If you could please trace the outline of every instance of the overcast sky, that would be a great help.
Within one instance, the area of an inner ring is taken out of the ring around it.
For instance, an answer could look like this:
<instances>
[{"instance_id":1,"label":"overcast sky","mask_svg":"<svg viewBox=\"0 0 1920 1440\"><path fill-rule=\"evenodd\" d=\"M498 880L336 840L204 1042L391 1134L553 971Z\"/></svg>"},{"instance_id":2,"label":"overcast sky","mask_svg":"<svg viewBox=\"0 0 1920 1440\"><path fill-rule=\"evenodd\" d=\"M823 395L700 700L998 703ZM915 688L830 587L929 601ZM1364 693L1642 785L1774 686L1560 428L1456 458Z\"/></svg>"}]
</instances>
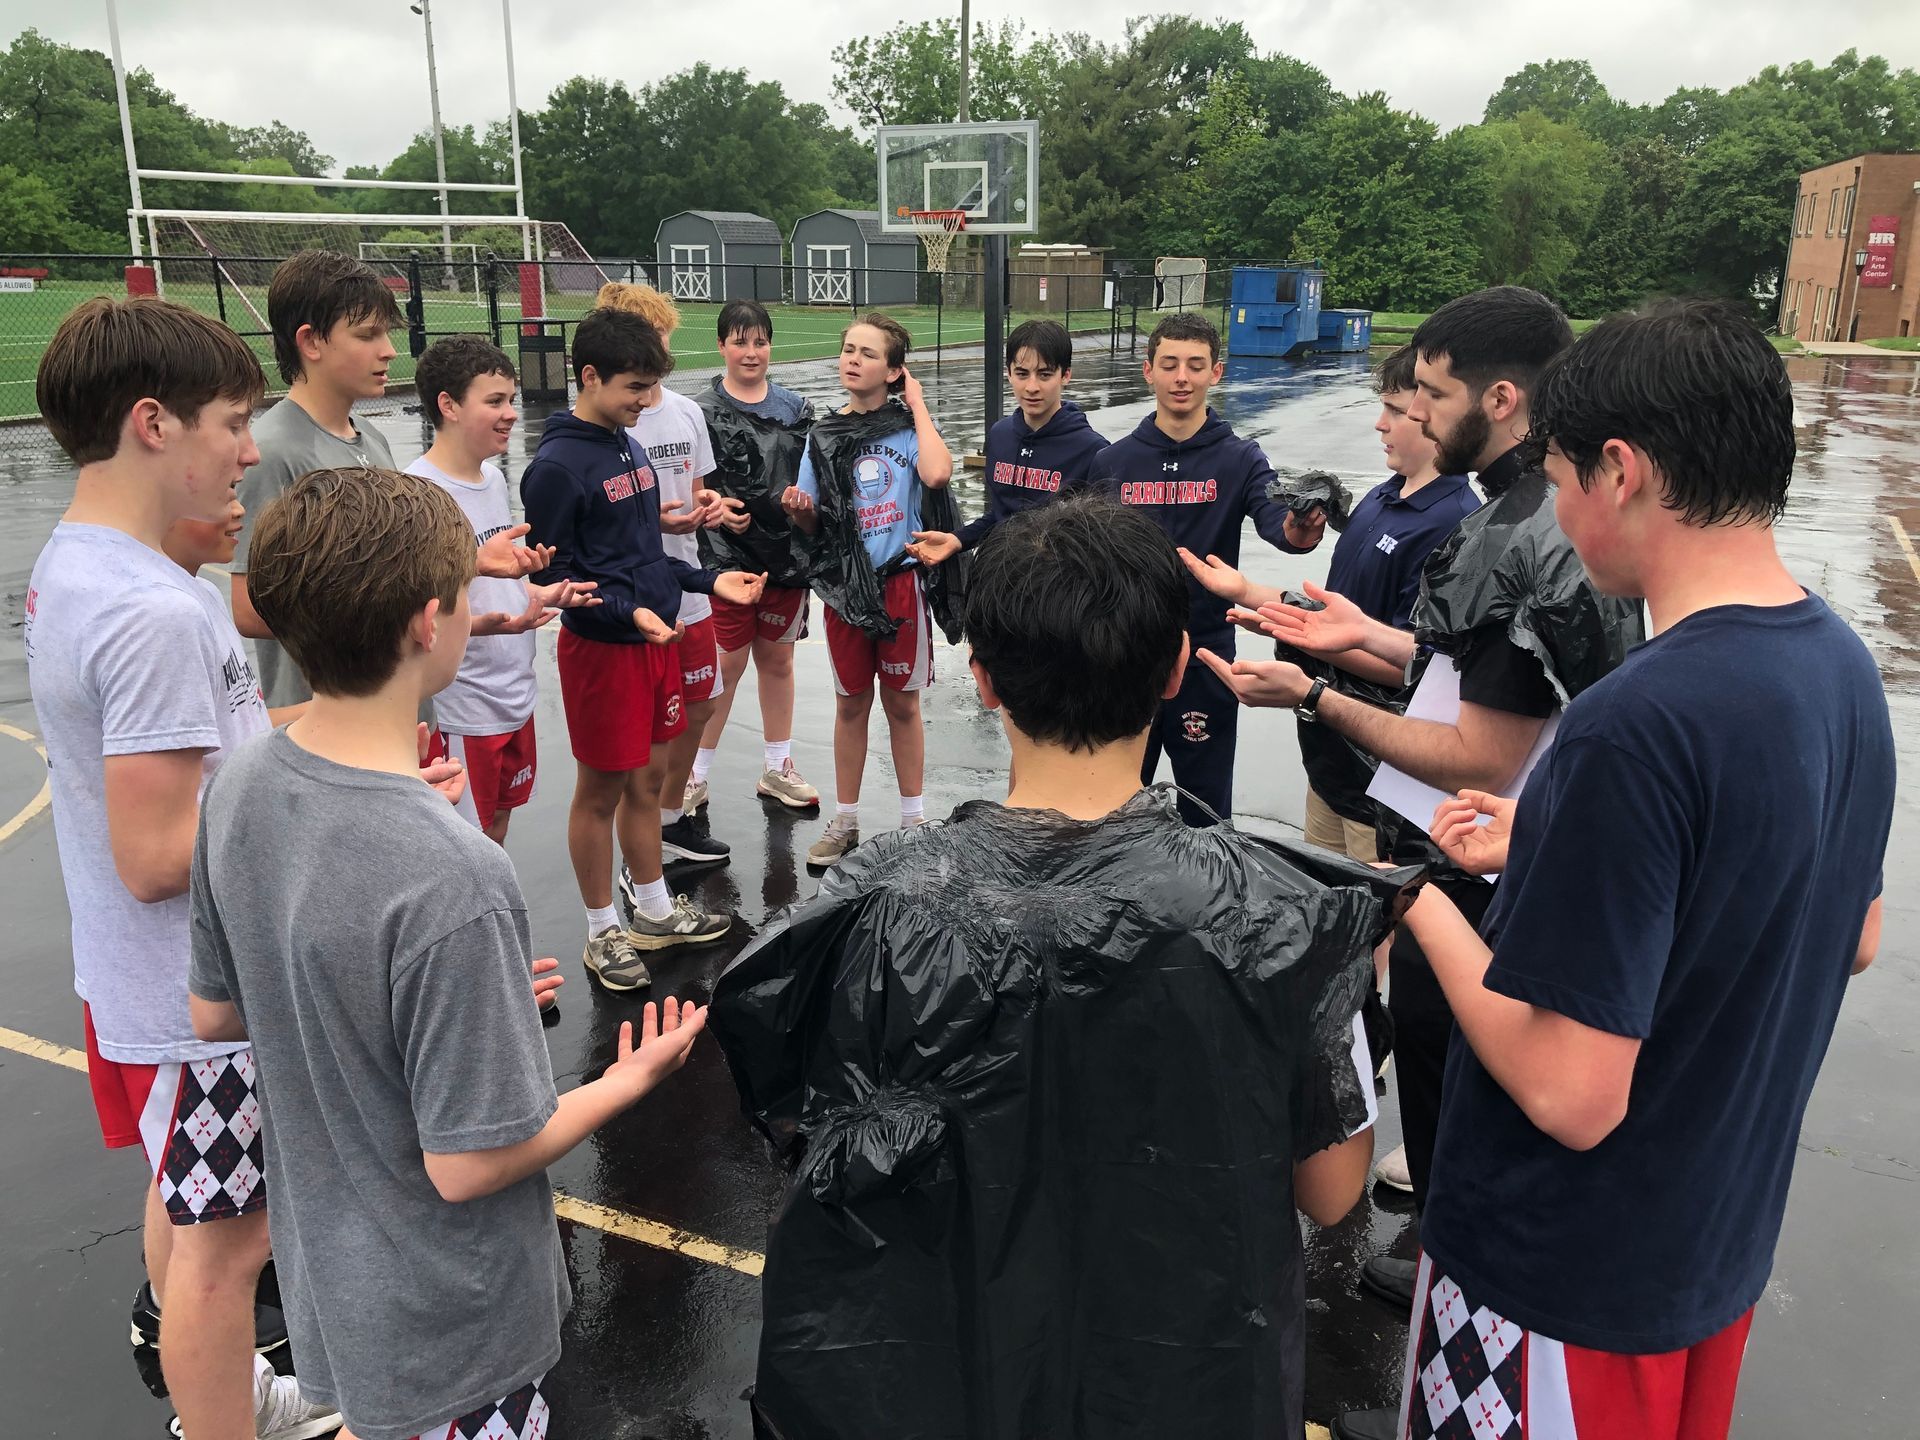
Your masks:
<instances>
[{"instance_id":1,"label":"overcast sky","mask_svg":"<svg viewBox=\"0 0 1920 1440\"><path fill-rule=\"evenodd\" d=\"M1548 0L1462 0L1452 5L1384 5L1375 0L1218 0L1189 10L1245 23L1262 51L1282 50L1319 66L1344 93L1376 89L1447 127L1478 120L1485 98L1526 61L1558 57L1586 57L1616 97L1655 102L1681 84L1727 88L1771 63L1825 62L1849 47L1886 56L1896 67L1920 68L1920 0L1853 0L1836 6L1800 0L1614 0L1575 7ZM307 134L340 164L385 163L429 120L421 21L397 0L120 0L124 54L202 115L244 125L279 119ZM954 3L853 4L848 1L607 4L601 0L516 0L513 14L521 108L538 108L552 88L581 72L643 84L703 60L781 82L791 96L832 106L830 50L842 37L959 11ZM500 0L435 0L433 12L444 121L480 125L507 112ZM0 37L31 27L65 43L108 50L104 0L0 0ZM1030 30L1082 31L1114 41L1130 8L1096 0L1042 0L1026 5L974 0L975 20L1024 19Z\"/></svg>"}]
</instances>

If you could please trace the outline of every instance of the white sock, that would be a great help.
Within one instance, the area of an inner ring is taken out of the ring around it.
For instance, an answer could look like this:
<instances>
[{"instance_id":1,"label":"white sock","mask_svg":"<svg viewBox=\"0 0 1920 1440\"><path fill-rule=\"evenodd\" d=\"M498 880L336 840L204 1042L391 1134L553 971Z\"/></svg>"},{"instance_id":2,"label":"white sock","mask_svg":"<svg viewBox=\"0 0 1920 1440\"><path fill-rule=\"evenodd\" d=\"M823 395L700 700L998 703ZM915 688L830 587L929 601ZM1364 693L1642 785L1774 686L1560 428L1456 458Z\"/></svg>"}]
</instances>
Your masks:
<instances>
[{"instance_id":1,"label":"white sock","mask_svg":"<svg viewBox=\"0 0 1920 1440\"><path fill-rule=\"evenodd\" d=\"M691 779L695 782L704 782L707 778L717 751L716 747L697 749L691 772Z\"/></svg>"},{"instance_id":2,"label":"white sock","mask_svg":"<svg viewBox=\"0 0 1920 1440\"><path fill-rule=\"evenodd\" d=\"M836 817L849 822L857 827L858 819L858 803L856 802L850 804L836 801Z\"/></svg>"},{"instance_id":3,"label":"white sock","mask_svg":"<svg viewBox=\"0 0 1920 1440\"><path fill-rule=\"evenodd\" d=\"M617 909L613 904L602 908L587 907L588 936L590 940L608 928L619 926L620 920Z\"/></svg>"},{"instance_id":4,"label":"white sock","mask_svg":"<svg viewBox=\"0 0 1920 1440\"><path fill-rule=\"evenodd\" d=\"M770 772L781 772L791 757L791 739L780 742L765 742L763 749L765 769Z\"/></svg>"},{"instance_id":5,"label":"white sock","mask_svg":"<svg viewBox=\"0 0 1920 1440\"><path fill-rule=\"evenodd\" d=\"M663 877L652 882L636 883L634 887L637 899L637 908L644 917L656 920L663 919L672 913L672 898Z\"/></svg>"},{"instance_id":6,"label":"white sock","mask_svg":"<svg viewBox=\"0 0 1920 1440\"><path fill-rule=\"evenodd\" d=\"M668 808L663 806L660 812L660 816L663 826L673 824L681 820L684 815L684 810L680 808Z\"/></svg>"},{"instance_id":7,"label":"white sock","mask_svg":"<svg viewBox=\"0 0 1920 1440\"><path fill-rule=\"evenodd\" d=\"M902 795L899 800L903 827L915 820L924 818L924 800L922 795L908 796Z\"/></svg>"}]
</instances>

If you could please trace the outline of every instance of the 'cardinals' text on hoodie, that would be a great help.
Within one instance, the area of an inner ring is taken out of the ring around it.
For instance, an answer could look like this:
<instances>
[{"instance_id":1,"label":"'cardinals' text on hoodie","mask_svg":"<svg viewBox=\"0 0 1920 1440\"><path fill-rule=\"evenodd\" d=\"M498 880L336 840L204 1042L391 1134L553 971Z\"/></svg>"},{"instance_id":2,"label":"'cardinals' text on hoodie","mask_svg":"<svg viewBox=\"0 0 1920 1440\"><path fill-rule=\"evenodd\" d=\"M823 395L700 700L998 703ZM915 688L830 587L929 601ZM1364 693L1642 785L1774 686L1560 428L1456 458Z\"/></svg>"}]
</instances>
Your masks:
<instances>
[{"instance_id":1,"label":"'cardinals' text on hoodie","mask_svg":"<svg viewBox=\"0 0 1920 1440\"><path fill-rule=\"evenodd\" d=\"M1189 440L1175 441L1158 428L1151 413L1128 436L1105 449L1093 460L1091 486L1145 512L1178 544L1203 559L1210 554L1237 568L1243 520L1251 517L1260 536L1280 550L1294 554L1307 552L1287 538L1284 528L1287 509L1269 497L1268 486L1277 478L1257 442L1239 437L1209 408L1205 423ZM1195 638L1218 636L1229 629L1226 604L1188 577L1191 600L1189 632Z\"/></svg>"},{"instance_id":2,"label":"'cardinals' text on hoodie","mask_svg":"<svg viewBox=\"0 0 1920 1440\"><path fill-rule=\"evenodd\" d=\"M606 643L647 643L633 623L636 608L649 608L670 626L679 614L681 591L711 593L717 575L665 554L661 544L658 483L645 454L633 447L624 431L609 430L564 411L547 419L539 448L520 481L530 542L554 547L552 565L533 579L545 585L564 579L597 581L601 605L563 609L561 623L580 637Z\"/></svg>"},{"instance_id":3,"label":"'cardinals' text on hoodie","mask_svg":"<svg viewBox=\"0 0 1920 1440\"><path fill-rule=\"evenodd\" d=\"M976 546L998 523L1014 514L1049 503L1062 494L1087 485L1094 457L1108 446L1105 438L1092 429L1082 410L1071 402L1066 402L1038 429L1029 428L1023 415L1017 411L1001 419L989 431L985 448L986 513L956 531L964 549Z\"/></svg>"}]
</instances>

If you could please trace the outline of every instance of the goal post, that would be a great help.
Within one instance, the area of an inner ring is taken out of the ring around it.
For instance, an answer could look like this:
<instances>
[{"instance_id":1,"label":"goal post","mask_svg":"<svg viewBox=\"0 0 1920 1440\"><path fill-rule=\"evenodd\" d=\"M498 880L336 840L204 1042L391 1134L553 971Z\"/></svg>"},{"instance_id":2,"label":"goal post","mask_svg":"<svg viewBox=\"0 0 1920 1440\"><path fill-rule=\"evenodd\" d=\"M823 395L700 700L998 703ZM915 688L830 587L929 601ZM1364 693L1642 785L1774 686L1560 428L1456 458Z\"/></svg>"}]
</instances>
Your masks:
<instances>
[{"instance_id":1,"label":"goal post","mask_svg":"<svg viewBox=\"0 0 1920 1440\"><path fill-rule=\"evenodd\" d=\"M1179 311L1204 308L1208 274L1208 261L1200 257L1158 257L1154 265L1155 284L1154 307L1155 311Z\"/></svg>"}]
</instances>

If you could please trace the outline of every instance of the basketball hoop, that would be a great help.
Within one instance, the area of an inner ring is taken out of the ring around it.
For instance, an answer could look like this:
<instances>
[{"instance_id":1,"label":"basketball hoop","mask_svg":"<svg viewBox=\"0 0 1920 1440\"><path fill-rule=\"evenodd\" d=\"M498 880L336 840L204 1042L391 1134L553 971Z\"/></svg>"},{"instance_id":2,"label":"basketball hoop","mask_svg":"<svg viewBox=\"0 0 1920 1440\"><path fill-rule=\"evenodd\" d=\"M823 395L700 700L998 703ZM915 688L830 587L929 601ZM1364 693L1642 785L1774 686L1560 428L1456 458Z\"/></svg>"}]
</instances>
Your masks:
<instances>
[{"instance_id":1,"label":"basketball hoop","mask_svg":"<svg viewBox=\"0 0 1920 1440\"><path fill-rule=\"evenodd\" d=\"M947 269L948 259L955 237L966 229L967 212L963 210L915 210L907 213L925 249L928 273L945 275Z\"/></svg>"}]
</instances>

